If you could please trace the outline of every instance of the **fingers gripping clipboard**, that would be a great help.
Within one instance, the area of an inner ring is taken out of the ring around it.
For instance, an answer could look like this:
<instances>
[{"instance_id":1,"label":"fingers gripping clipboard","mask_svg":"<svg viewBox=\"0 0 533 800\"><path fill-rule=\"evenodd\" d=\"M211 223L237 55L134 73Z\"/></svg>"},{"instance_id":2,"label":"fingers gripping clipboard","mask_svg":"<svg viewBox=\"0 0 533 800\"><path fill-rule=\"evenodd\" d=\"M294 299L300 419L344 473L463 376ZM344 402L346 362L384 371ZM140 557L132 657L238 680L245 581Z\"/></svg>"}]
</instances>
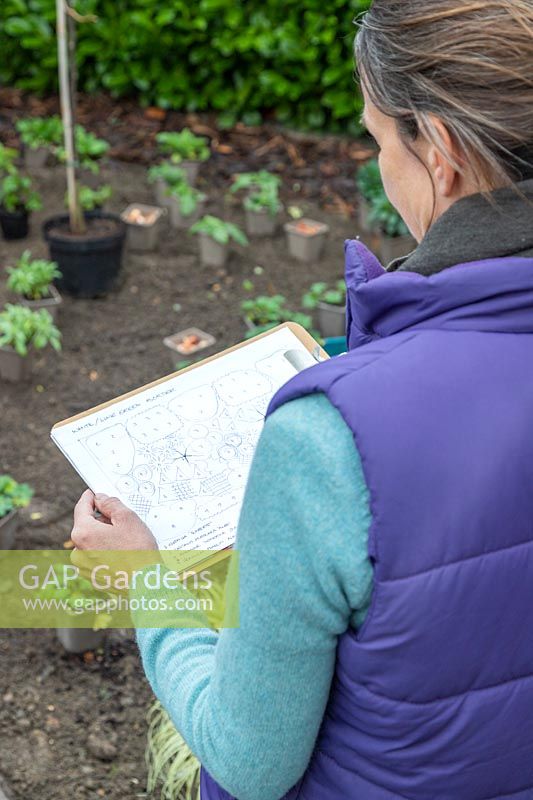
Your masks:
<instances>
[{"instance_id":1,"label":"fingers gripping clipboard","mask_svg":"<svg viewBox=\"0 0 533 800\"><path fill-rule=\"evenodd\" d=\"M116 496L139 515L151 529L161 549L200 550L222 550L233 544L248 473L270 400L279 388L299 371L327 357L326 353L301 326L289 322L182 370L56 424L50 436L91 490Z\"/></svg>"}]
</instances>

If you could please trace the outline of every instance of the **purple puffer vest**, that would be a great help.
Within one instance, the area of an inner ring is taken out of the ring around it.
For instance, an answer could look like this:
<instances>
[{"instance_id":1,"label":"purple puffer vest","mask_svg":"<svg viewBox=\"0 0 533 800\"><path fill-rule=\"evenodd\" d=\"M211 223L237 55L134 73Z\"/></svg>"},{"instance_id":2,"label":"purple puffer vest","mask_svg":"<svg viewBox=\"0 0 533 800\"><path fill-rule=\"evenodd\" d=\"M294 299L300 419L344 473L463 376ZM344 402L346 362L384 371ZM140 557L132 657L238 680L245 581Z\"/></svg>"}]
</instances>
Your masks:
<instances>
[{"instance_id":1,"label":"purple puffer vest","mask_svg":"<svg viewBox=\"0 0 533 800\"><path fill-rule=\"evenodd\" d=\"M384 273L374 257L357 241L346 242L349 353L302 372L281 389L270 405L270 413L287 401L315 392L325 392L353 432L370 493L372 518L368 549L375 568L371 607L361 631L347 631L339 640L335 675L325 716L306 774L285 797L291 800L524 800L533 798L533 259L507 258L458 265L429 277L407 272ZM226 800L230 797L203 771L201 800Z\"/></svg>"}]
</instances>

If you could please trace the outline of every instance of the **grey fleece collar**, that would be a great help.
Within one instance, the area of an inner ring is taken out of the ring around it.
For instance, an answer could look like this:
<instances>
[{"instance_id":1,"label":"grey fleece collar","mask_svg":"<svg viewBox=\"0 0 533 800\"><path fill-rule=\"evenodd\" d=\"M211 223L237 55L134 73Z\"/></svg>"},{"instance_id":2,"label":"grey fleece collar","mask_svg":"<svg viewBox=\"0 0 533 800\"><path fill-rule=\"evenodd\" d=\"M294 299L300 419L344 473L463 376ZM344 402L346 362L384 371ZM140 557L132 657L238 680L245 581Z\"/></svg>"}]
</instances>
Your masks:
<instances>
[{"instance_id":1,"label":"grey fleece collar","mask_svg":"<svg viewBox=\"0 0 533 800\"><path fill-rule=\"evenodd\" d=\"M511 188L498 189L492 193L493 204L482 194L471 195L458 201L436 221L413 253L403 259L396 260L388 267L389 271L399 270L416 272L425 275L431 275L456 264L492 258L511 256L533 257L533 178L517 184L524 197Z\"/></svg>"}]
</instances>

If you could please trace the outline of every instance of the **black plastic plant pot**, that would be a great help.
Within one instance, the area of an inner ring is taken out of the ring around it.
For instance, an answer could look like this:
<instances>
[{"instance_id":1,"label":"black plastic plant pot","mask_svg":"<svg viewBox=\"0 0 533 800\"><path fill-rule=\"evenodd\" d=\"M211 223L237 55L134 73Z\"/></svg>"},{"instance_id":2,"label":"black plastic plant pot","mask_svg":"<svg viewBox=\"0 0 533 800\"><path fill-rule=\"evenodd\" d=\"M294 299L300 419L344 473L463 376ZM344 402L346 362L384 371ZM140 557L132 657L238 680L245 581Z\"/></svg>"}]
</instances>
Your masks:
<instances>
[{"instance_id":1,"label":"black plastic plant pot","mask_svg":"<svg viewBox=\"0 0 533 800\"><path fill-rule=\"evenodd\" d=\"M48 242L51 261L56 261L63 276L55 282L59 289L73 296L83 298L93 298L106 295L115 286L120 272L126 232L126 224L117 215L94 211L86 214L87 230L83 235L71 234L68 215L58 215L47 220L43 226L44 239Z\"/></svg>"},{"instance_id":2,"label":"black plastic plant pot","mask_svg":"<svg viewBox=\"0 0 533 800\"><path fill-rule=\"evenodd\" d=\"M29 230L29 212L25 210L18 210L14 212L9 212L5 209L0 207L0 225L2 229L3 235L6 240L17 240L27 237Z\"/></svg>"}]
</instances>

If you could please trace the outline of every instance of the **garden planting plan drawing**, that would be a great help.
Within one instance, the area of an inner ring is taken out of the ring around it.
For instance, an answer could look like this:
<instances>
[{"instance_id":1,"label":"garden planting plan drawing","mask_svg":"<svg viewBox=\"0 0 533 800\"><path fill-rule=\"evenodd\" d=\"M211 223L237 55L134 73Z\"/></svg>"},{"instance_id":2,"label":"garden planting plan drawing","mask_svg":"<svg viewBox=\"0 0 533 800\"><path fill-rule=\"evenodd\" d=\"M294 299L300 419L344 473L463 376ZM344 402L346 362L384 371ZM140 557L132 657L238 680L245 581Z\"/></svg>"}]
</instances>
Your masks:
<instances>
[{"instance_id":1,"label":"garden planting plan drawing","mask_svg":"<svg viewBox=\"0 0 533 800\"><path fill-rule=\"evenodd\" d=\"M270 399L280 386L297 373L294 363L303 367L317 362L290 328L283 328L185 373L176 376L54 427L52 438L92 490L119 497L147 523L162 549L219 550L233 543L248 472Z\"/></svg>"}]
</instances>

